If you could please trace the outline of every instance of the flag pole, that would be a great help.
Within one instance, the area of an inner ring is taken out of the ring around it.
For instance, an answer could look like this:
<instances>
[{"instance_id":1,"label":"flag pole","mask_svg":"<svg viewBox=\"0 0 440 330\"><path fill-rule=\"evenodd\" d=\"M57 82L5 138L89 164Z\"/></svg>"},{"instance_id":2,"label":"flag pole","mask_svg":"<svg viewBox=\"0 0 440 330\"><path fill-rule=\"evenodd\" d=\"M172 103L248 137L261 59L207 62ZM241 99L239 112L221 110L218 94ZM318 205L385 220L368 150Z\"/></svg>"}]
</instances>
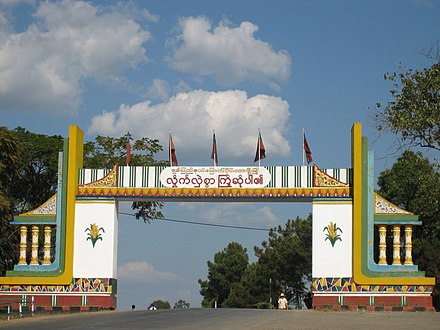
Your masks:
<instances>
[{"instance_id":1,"label":"flag pole","mask_svg":"<svg viewBox=\"0 0 440 330\"><path fill-rule=\"evenodd\" d=\"M259 168L261 165L260 166L261 157L261 137L260 128L258 128L258 155L259 155L258 164Z\"/></svg>"},{"instance_id":2,"label":"flag pole","mask_svg":"<svg viewBox=\"0 0 440 330\"><path fill-rule=\"evenodd\" d=\"M216 164L216 156L217 156L215 151L217 150L214 150L214 142L213 144L213 165L215 168ZM215 135L215 129L213 129L213 138ZM215 147L216 149L216 146Z\"/></svg>"},{"instance_id":3,"label":"flag pole","mask_svg":"<svg viewBox=\"0 0 440 330\"><path fill-rule=\"evenodd\" d=\"M129 165L131 161L131 144L130 146L131 135L128 130L128 132L125 136L127 137L126 152L126 166L130 166Z\"/></svg>"},{"instance_id":4,"label":"flag pole","mask_svg":"<svg viewBox=\"0 0 440 330\"><path fill-rule=\"evenodd\" d=\"M170 167L172 167L172 161L171 146L171 131L169 128L169 159Z\"/></svg>"},{"instance_id":5,"label":"flag pole","mask_svg":"<svg viewBox=\"0 0 440 330\"><path fill-rule=\"evenodd\" d=\"M304 128L302 128L302 165L305 166L305 157L304 142L304 137L305 131L304 133Z\"/></svg>"}]
</instances>

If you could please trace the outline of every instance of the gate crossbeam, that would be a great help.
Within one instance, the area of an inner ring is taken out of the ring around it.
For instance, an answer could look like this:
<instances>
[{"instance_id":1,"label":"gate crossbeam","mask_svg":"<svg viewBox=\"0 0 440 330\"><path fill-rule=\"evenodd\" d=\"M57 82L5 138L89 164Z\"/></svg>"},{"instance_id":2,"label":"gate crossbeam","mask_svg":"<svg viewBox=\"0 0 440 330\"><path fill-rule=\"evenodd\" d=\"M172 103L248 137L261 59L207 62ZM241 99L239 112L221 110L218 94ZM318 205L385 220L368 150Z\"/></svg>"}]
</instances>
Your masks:
<instances>
[{"instance_id":1,"label":"gate crossbeam","mask_svg":"<svg viewBox=\"0 0 440 330\"><path fill-rule=\"evenodd\" d=\"M115 167L111 170L101 169L80 169L79 180L78 197L91 198L102 197L124 199L152 199L175 200L194 198L198 201L234 200L251 201L255 199L308 202L316 198L351 198L351 169L329 169L321 170L315 164L313 167L303 166L236 167L163 167L157 166Z\"/></svg>"}]
</instances>

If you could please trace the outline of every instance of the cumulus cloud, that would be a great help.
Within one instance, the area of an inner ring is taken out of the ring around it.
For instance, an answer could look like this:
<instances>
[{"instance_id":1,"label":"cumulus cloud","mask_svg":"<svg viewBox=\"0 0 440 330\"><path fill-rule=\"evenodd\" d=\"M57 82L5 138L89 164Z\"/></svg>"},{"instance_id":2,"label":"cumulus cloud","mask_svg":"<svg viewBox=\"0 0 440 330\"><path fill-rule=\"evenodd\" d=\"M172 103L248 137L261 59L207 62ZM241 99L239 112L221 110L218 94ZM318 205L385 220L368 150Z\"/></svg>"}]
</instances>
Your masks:
<instances>
[{"instance_id":1,"label":"cumulus cloud","mask_svg":"<svg viewBox=\"0 0 440 330\"><path fill-rule=\"evenodd\" d=\"M123 13L106 8L96 7L87 2L66 0L59 2L42 2L34 15L37 21L22 32L13 32L7 29L1 29L0 36L0 95L1 99L0 110L23 109L31 109L35 111L62 112L75 113L81 102L81 82L88 78L103 83L120 83L123 70L136 67L140 63L147 60L143 44L151 38L150 33L142 28L137 22ZM5 25L5 20L0 18L1 24Z\"/></svg>"},{"instance_id":2,"label":"cumulus cloud","mask_svg":"<svg viewBox=\"0 0 440 330\"><path fill-rule=\"evenodd\" d=\"M179 34L173 43L174 47L172 55L167 60L172 67L179 71L194 74L201 77L206 76L211 76L218 82L228 86L247 80L259 81L276 88L279 82L287 81L290 73L291 61L289 54L284 51L275 52L269 44L256 38L254 34L258 31L258 26L249 22L242 22L239 27L231 27L227 20L222 20L217 27L213 28L212 23L205 17L188 17L180 19L179 28Z\"/></svg>"},{"instance_id":3,"label":"cumulus cloud","mask_svg":"<svg viewBox=\"0 0 440 330\"><path fill-rule=\"evenodd\" d=\"M162 272L155 269L153 265L149 264L146 262L130 262L123 264L118 267L118 275L119 279L124 280L147 283L156 282L180 281L183 279L181 277L175 274L168 272Z\"/></svg>"},{"instance_id":4,"label":"cumulus cloud","mask_svg":"<svg viewBox=\"0 0 440 330\"><path fill-rule=\"evenodd\" d=\"M165 147L168 142L168 129L171 129L179 160L186 159L182 155L191 153L191 157L197 157L197 152L210 155L212 130L215 129L220 163L226 158L233 157L247 159L253 158L256 148L258 129L260 127L266 149L266 155L276 155L287 156L290 151L289 143L284 136L287 132L286 124L290 115L288 103L280 98L266 95L257 95L249 98L246 92L237 90L214 92L197 90L186 93L181 93L160 104L153 105L148 101L132 105L121 105L118 110L111 112L106 112L94 117L88 130L89 134L97 134L111 136L123 136L128 130L136 137L147 136L151 138L158 138ZM188 162L193 165L196 158L191 158Z\"/></svg>"}]
</instances>

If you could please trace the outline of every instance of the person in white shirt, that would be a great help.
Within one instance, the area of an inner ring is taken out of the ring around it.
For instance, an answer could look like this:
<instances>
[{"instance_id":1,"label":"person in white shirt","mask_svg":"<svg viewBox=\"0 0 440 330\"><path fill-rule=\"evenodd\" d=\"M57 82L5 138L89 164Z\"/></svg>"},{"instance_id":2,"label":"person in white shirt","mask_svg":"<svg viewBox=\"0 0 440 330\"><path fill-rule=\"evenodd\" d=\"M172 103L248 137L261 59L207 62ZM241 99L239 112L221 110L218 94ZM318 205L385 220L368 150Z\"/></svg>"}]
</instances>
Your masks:
<instances>
[{"instance_id":1,"label":"person in white shirt","mask_svg":"<svg viewBox=\"0 0 440 330\"><path fill-rule=\"evenodd\" d=\"M281 293L279 298L278 301L278 309L283 310L287 310L288 308L288 302L284 294L285 293Z\"/></svg>"}]
</instances>

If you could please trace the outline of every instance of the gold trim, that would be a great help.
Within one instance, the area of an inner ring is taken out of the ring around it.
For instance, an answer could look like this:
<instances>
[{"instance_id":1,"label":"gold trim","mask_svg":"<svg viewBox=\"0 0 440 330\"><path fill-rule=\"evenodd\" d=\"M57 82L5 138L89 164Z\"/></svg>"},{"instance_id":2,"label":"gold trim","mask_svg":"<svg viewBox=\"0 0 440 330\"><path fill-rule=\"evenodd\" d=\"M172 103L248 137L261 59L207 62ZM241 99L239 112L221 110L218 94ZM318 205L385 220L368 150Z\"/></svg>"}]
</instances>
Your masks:
<instances>
[{"instance_id":1,"label":"gold trim","mask_svg":"<svg viewBox=\"0 0 440 330\"><path fill-rule=\"evenodd\" d=\"M349 184L340 181L334 178L323 171L315 164L313 167L314 171L313 180L314 178L314 186L317 187L349 187Z\"/></svg>"},{"instance_id":2,"label":"gold trim","mask_svg":"<svg viewBox=\"0 0 440 330\"><path fill-rule=\"evenodd\" d=\"M252 197L274 198L286 197L293 198L297 197L314 198L347 197L351 197L351 188L347 187L333 187L311 188L148 188L108 187L79 187L77 197L170 197L177 197L181 198L190 197L197 197L201 198L210 197L234 197L238 198L243 197L247 198Z\"/></svg>"},{"instance_id":3,"label":"gold trim","mask_svg":"<svg viewBox=\"0 0 440 330\"><path fill-rule=\"evenodd\" d=\"M45 202L36 208L32 210L25 213L18 215L21 216L52 216L56 215L57 194L56 193L52 196Z\"/></svg>"},{"instance_id":4,"label":"gold trim","mask_svg":"<svg viewBox=\"0 0 440 330\"><path fill-rule=\"evenodd\" d=\"M312 204L314 205L318 204L327 205L352 205L353 203L353 201L351 200L347 200L339 201L337 200L333 201L329 201L323 200L325 201L317 200L313 200Z\"/></svg>"},{"instance_id":5,"label":"gold trim","mask_svg":"<svg viewBox=\"0 0 440 330\"><path fill-rule=\"evenodd\" d=\"M107 175L100 179L96 181L87 184L79 185L79 187L117 187L117 183L118 165L116 164L113 168Z\"/></svg>"},{"instance_id":6,"label":"gold trim","mask_svg":"<svg viewBox=\"0 0 440 330\"><path fill-rule=\"evenodd\" d=\"M377 193L374 193L374 202L375 206L374 210L374 214L401 214L412 215L414 214L401 208L388 201Z\"/></svg>"}]
</instances>

